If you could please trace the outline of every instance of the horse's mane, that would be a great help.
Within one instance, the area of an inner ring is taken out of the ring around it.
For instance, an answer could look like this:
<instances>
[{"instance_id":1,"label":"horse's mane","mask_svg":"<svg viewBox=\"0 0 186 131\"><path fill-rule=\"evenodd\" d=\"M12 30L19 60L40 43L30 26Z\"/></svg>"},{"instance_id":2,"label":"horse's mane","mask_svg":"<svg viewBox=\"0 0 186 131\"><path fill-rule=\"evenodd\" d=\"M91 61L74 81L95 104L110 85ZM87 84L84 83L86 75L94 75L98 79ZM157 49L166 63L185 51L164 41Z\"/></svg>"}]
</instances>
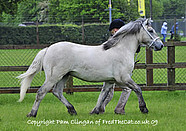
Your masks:
<instances>
[{"instance_id":1,"label":"horse's mane","mask_svg":"<svg viewBox=\"0 0 186 131\"><path fill-rule=\"evenodd\" d=\"M115 35L112 36L109 40L104 43L103 42L103 46L104 50L105 50L109 49L117 44L121 39L122 38L126 36L126 35L139 33L141 26L142 28L142 23L147 19L140 18L135 21L132 21L122 27L117 31Z\"/></svg>"}]
</instances>

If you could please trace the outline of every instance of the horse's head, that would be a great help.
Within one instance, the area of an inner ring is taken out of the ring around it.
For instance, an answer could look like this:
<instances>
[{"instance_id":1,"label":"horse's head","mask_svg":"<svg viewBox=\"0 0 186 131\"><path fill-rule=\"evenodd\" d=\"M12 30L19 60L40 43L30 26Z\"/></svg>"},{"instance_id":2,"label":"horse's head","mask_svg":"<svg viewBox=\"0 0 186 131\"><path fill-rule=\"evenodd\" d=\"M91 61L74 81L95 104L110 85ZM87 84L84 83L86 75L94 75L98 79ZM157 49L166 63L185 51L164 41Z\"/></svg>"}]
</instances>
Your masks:
<instances>
[{"instance_id":1,"label":"horse's head","mask_svg":"<svg viewBox=\"0 0 186 131\"><path fill-rule=\"evenodd\" d=\"M142 23L141 34L142 34L142 38L141 42L146 45L150 48L152 48L156 51L158 51L162 49L164 45L163 44L162 42L153 28L152 29L151 23L151 19L147 19Z\"/></svg>"},{"instance_id":2,"label":"horse's head","mask_svg":"<svg viewBox=\"0 0 186 131\"><path fill-rule=\"evenodd\" d=\"M138 42L142 43L150 47L154 48L155 51L161 50L163 47L164 46L162 42L155 31L151 26L151 21L150 19L146 19L140 18L135 21L129 23L119 29L114 36L113 36L107 41L103 44L104 51L105 50L107 50L113 47L119 43L120 43L121 39L125 39L125 36L130 36L137 37ZM136 40L134 37L133 40ZM137 34L139 35L136 35Z\"/></svg>"}]
</instances>

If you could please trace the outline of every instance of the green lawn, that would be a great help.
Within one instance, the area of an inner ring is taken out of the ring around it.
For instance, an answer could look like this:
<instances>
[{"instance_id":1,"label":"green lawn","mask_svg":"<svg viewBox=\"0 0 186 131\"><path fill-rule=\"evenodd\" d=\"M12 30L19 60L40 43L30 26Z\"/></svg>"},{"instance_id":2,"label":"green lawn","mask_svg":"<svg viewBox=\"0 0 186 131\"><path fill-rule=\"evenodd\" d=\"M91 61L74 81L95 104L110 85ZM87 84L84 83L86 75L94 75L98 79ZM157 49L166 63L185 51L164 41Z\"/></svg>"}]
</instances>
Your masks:
<instances>
[{"instance_id":1,"label":"green lawn","mask_svg":"<svg viewBox=\"0 0 186 131\"><path fill-rule=\"evenodd\" d=\"M20 131L58 131L87 131L91 130L96 131L115 131L119 130L132 131L184 131L186 128L185 121L186 115L185 111L186 107L185 99L186 99L186 91L161 91L145 92L144 90L143 94L149 110L149 114L142 114L139 110L138 105L138 101L136 96L133 91L126 106L126 115L118 115L114 114L114 109L120 96L120 92L115 92L114 96L112 100L108 105L104 114L96 115L88 115L95 105L99 94L99 92L75 93L72 95L66 95L64 92L64 95L74 106L78 114L74 116L69 115L65 106L56 98L50 93L48 93L41 103L40 106L37 117L35 118L27 118L26 115L31 109L32 106L35 99L35 94L27 94L23 102L19 103L15 102L19 99L19 94L0 94L0 129L3 131L11 131L15 130ZM83 123L74 123L78 121ZM92 123L90 125L88 121Z\"/></svg>"}]
</instances>

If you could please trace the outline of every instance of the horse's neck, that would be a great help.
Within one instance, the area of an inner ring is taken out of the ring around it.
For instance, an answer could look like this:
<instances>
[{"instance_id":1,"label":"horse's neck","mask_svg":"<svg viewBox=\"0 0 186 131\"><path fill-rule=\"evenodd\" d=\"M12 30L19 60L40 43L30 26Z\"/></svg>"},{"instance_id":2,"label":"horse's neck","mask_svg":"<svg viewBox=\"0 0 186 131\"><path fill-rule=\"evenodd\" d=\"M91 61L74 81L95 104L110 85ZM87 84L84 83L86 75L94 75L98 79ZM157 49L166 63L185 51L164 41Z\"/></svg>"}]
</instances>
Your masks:
<instances>
[{"instance_id":1,"label":"horse's neck","mask_svg":"<svg viewBox=\"0 0 186 131\"><path fill-rule=\"evenodd\" d=\"M115 47L119 49L117 50L121 50L121 52L126 53L124 52L131 53L131 55L134 55L138 47L138 39L135 37L131 35L129 36L125 36L125 38L119 41L121 42L117 44L119 45Z\"/></svg>"}]
</instances>

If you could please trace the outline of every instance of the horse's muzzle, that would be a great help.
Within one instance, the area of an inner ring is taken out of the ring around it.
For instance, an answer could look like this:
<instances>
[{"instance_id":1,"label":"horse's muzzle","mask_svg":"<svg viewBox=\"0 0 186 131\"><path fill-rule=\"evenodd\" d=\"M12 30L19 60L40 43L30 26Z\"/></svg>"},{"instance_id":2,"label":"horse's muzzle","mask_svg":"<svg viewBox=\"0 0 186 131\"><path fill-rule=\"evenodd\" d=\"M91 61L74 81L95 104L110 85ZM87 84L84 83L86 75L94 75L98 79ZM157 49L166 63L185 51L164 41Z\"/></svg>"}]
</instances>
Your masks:
<instances>
[{"instance_id":1,"label":"horse's muzzle","mask_svg":"<svg viewBox=\"0 0 186 131\"><path fill-rule=\"evenodd\" d=\"M154 41L154 51L160 51L164 46L165 45L161 42L156 41L155 43Z\"/></svg>"}]
</instances>

